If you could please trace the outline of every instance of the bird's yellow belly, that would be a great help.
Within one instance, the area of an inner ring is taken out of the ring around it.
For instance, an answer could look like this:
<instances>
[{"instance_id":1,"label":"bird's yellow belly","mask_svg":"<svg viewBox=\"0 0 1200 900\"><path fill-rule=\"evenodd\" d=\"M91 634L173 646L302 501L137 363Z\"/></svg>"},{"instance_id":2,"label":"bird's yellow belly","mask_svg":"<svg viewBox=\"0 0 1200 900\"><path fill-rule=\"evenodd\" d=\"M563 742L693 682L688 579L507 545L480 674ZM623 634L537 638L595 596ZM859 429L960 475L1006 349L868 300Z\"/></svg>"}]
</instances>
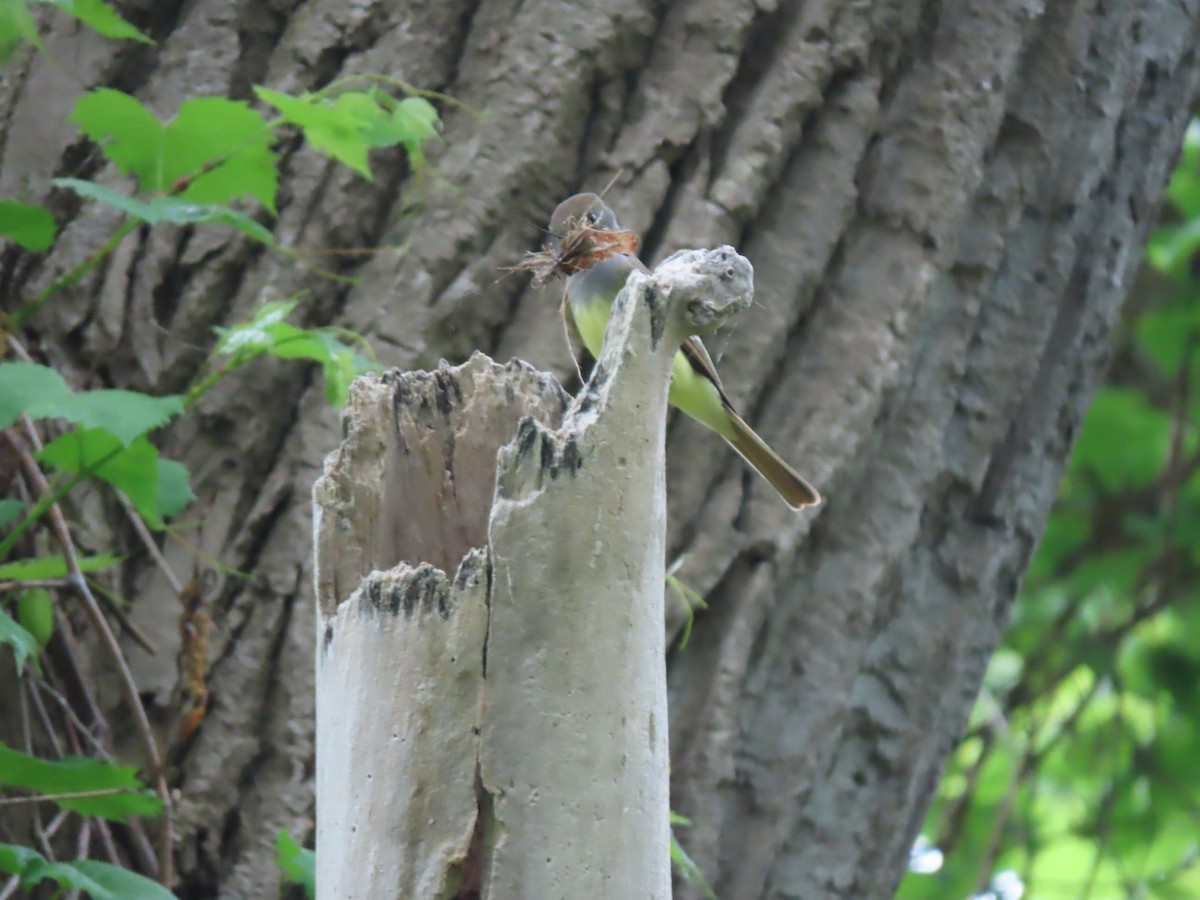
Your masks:
<instances>
[{"instance_id":1,"label":"bird's yellow belly","mask_svg":"<svg viewBox=\"0 0 1200 900\"><path fill-rule=\"evenodd\" d=\"M728 439L732 439L734 435L718 391L711 381L696 372L681 352L677 352L673 362L669 403ZM573 318L585 346L594 357L598 357L602 346L611 307L605 303L572 303Z\"/></svg>"}]
</instances>

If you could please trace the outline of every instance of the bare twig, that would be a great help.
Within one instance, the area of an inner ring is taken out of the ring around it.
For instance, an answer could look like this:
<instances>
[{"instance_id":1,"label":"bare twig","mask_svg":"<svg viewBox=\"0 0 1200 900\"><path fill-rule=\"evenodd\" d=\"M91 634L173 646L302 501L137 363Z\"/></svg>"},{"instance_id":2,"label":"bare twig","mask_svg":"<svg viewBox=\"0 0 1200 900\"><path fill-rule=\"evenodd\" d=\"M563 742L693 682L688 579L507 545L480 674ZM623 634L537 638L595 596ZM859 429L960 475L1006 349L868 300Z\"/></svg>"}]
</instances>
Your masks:
<instances>
[{"instance_id":1,"label":"bare twig","mask_svg":"<svg viewBox=\"0 0 1200 900\"><path fill-rule=\"evenodd\" d=\"M76 848L76 860L83 860L88 858L90 853L91 833L91 826L89 821L85 819L81 824L77 839ZM83 895L81 889L75 889L66 896L68 900L76 900Z\"/></svg>"},{"instance_id":2,"label":"bare twig","mask_svg":"<svg viewBox=\"0 0 1200 900\"><path fill-rule=\"evenodd\" d=\"M19 703L22 727L26 752L31 755L34 750L27 698L25 692L21 691L18 695L20 699ZM40 809L36 808L32 812L34 836L41 836L44 832ZM45 844L49 846L48 839Z\"/></svg>"},{"instance_id":3,"label":"bare twig","mask_svg":"<svg viewBox=\"0 0 1200 900\"><path fill-rule=\"evenodd\" d=\"M118 490L117 495L118 499L125 511L147 551L163 573L175 593L179 594L183 589L183 585L174 573L146 524L127 497Z\"/></svg>"},{"instance_id":4,"label":"bare twig","mask_svg":"<svg viewBox=\"0 0 1200 900\"><path fill-rule=\"evenodd\" d=\"M73 724L92 735L100 747L100 754L107 756L107 751L102 748L105 740L111 736L111 730L95 699L90 681L85 677L80 662L79 642L72 624L61 608L56 606L56 632L59 636L64 650L62 657L74 686L82 698L93 725L85 725L75 715L74 707L66 697L66 677L54 678L61 686L52 689L51 694L57 698ZM51 659L42 660L48 674L54 671ZM50 688L50 681L45 684Z\"/></svg>"},{"instance_id":5,"label":"bare twig","mask_svg":"<svg viewBox=\"0 0 1200 900\"><path fill-rule=\"evenodd\" d=\"M62 589L67 588L70 586L68 581L61 579L44 579L42 580L10 581L0 582L0 593L5 593L17 590L25 590L33 588Z\"/></svg>"},{"instance_id":6,"label":"bare twig","mask_svg":"<svg viewBox=\"0 0 1200 900\"><path fill-rule=\"evenodd\" d=\"M52 801L88 798L130 793L132 789L123 787L96 790L50 794L39 794L32 796L27 796L0 798L0 806L7 806L39 803L45 801Z\"/></svg>"},{"instance_id":7,"label":"bare twig","mask_svg":"<svg viewBox=\"0 0 1200 900\"><path fill-rule=\"evenodd\" d=\"M122 865L122 861L115 844L108 822L102 819L96 819L96 826L101 842L111 863L115 865ZM142 857L154 860L153 849L139 822L131 819L127 826Z\"/></svg>"},{"instance_id":8,"label":"bare twig","mask_svg":"<svg viewBox=\"0 0 1200 900\"><path fill-rule=\"evenodd\" d=\"M26 678L26 687L28 694L28 699L32 700L40 722L58 757L65 755L57 733L48 712L43 703L35 680ZM27 702L23 695L22 703Z\"/></svg>"},{"instance_id":9,"label":"bare twig","mask_svg":"<svg viewBox=\"0 0 1200 900\"><path fill-rule=\"evenodd\" d=\"M568 275L587 270L617 254L636 254L641 240L634 232L594 228L585 220L574 220L570 224L566 235L553 235L556 241L542 251L530 252L514 266L505 271L529 271L533 274L532 283L536 288L555 276L561 274Z\"/></svg>"},{"instance_id":10,"label":"bare twig","mask_svg":"<svg viewBox=\"0 0 1200 900\"><path fill-rule=\"evenodd\" d=\"M585 380L572 342L570 325L567 316L567 308L568 304L567 297L566 288L564 287L563 295L559 310L561 323L563 327L564 338L580 383L583 384Z\"/></svg>"},{"instance_id":11,"label":"bare twig","mask_svg":"<svg viewBox=\"0 0 1200 900\"><path fill-rule=\"evenodd\" d=\"M156 646L132 620L122 607L119 596L105 588L93 579L89 579L89 583L104 603L106 607L120 623L122 627L137 644L148 653L152 655L156 655Z\"/></svg>"},{"instance_id":12,"label":"bare twig","mask_svg":"<svg viewBox=\"0 0 1200 900\"><path fill-rule=\"evenodd\" d=\"M70 743L70 752L79 755L84 751L78 737L85 736L90 744L94 755L107 760L112 758L100 738L92 731L97 730L105 734L109 731L108 725L97 707L86 682L82 681L77 662L73 655L76 642L69 621L60 612L58 625L65 649L64 653L76 679L82 686L82 692L96 724L95 729L85 726L80 720L71 704L59 689L47 679L37 682L38 689L45 692L58 703L67 719L66 737ZM157 872L158 859L140 820L132 818L125 824L138 856L138 860L144 871ZM96 819L95 826L111 862L118 865L122 863L107 822L102 819ZM46 666L48 675L56 675L47 659Z\"/></svg>"},{"instance_id":13,"label":"bare twig","mask_svg":"<svg viewBox=\"0 0 1200 900\"><path fill-rule=\"evenodd\" d=\"M58 831L67 820L70 815L70 811L63 809L58 811L47 827L46 834L47 838L52 839L56 835Z\"/></svg>"}]
</instances>

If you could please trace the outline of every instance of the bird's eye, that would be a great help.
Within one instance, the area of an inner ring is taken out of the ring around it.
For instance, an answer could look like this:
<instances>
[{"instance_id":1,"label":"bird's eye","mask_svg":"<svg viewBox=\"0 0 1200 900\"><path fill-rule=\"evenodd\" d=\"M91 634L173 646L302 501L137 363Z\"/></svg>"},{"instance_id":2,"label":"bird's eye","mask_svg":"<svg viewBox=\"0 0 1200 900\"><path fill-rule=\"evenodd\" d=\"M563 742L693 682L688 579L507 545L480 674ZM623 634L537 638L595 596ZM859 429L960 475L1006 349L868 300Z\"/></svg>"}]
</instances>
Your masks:
<instances>
[{"instance_id":1,"label":"bird's eye","mask_svg":"<svg viewBox=\"0 0 1200 900\"><path fill-rule=\"evenodd\" d=\"M585 217L587 222L594 225L599 219L599 213L595 210L591 210Z\"/></svg>"}]
</instances>

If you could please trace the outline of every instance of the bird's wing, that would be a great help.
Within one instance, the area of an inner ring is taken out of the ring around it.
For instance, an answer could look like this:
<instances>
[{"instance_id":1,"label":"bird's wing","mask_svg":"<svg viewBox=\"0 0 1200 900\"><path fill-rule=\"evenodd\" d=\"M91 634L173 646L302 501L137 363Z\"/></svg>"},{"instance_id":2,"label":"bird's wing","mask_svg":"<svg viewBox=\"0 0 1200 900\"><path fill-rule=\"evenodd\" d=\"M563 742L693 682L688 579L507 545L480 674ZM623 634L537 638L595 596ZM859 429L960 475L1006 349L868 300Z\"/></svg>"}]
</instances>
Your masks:
<instances>
[{"instance_id":1,"label":"bird's wing","mask_svg":"<svg viewBox=\"0 0 1200 900\"><path fill-rule=\"evenodd\" d=\"M709 354L701 341L698 337L692 336L685 340L681 346L681 350L692 369L713 383L721 395L722 401L728 406L729 402L725 395L721 381Z\"/></svg>"}]
</instances>

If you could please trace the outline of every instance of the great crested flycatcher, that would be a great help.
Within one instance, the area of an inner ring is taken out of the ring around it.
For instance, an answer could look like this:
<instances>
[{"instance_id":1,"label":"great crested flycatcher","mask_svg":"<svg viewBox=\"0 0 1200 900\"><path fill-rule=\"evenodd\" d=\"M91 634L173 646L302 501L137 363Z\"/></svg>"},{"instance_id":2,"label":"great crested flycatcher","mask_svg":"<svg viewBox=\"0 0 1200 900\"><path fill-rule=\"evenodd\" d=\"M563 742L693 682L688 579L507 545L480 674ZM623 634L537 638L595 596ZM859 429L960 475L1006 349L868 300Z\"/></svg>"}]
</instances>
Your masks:
<instances>
[{"instance_id":1,"label":"great crested flycatcher","mask_svg":"<svg viewBox=\"0 0 1200 900\"><path fill-rule=\"evenodd\" d=\"M794 509L819 504L822 498L811 485L775 453L734 410L724 391L711 359L699 338L692 336L684 342L673 363L669 403L718 433L760 474L773 486L787 504ZM598 253L600 261L574 272L568 279L566 291L574 322L584 344L593 356L599 356L613 302L631 273L635 270L650 274L649 270L633 253ZM558 205L551 218L550 231L553 238L560 241L582 228L592 233L621 231L615 213L595 194L583 193L572 196Z\"/></svg>"}]
</instances>

